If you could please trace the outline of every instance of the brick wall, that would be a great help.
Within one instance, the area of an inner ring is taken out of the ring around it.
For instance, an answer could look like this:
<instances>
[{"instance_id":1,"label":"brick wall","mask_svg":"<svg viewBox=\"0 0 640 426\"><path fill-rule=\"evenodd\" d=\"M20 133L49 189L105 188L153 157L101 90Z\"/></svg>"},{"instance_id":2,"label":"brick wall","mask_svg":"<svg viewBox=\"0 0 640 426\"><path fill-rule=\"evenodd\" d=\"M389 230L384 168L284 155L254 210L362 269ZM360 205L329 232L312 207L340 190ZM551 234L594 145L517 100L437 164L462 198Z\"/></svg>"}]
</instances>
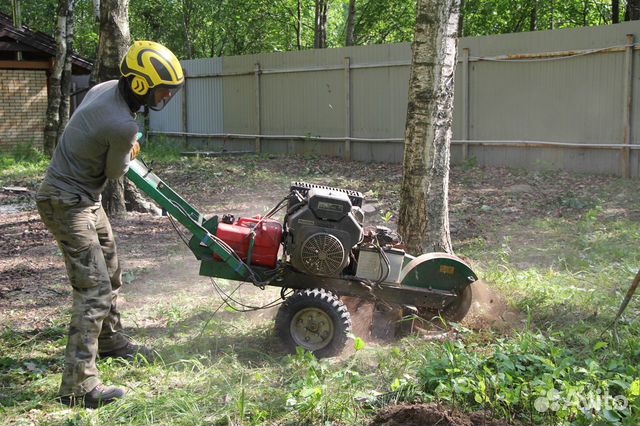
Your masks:
<instances>
[{"instance_id":1,"label":"brick wall","mask_svg":"<svg viewBox=\"0 0 640 426\"><path fill-rule=\"evenodd\" d=\"M47 104L47 85L46 72L41 70L0 70L0 150L11 151L16 145L31 143L36 147L43 147L44 132Z\"/></svg>"}]
</instances>

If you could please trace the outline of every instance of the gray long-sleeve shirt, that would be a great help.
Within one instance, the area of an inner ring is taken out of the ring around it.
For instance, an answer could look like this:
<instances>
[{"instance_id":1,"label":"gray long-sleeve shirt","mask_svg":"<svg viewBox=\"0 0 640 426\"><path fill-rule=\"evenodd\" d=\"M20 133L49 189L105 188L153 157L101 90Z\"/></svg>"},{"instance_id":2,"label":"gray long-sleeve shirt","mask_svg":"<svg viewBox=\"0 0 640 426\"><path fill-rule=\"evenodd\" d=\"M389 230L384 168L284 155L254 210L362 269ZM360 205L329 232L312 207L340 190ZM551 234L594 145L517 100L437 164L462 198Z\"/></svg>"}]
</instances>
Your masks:
<instances>
[{"instance_id":1,"label":"gray long-sleeve shirt","mask_svg":"<svg viewBox=\"0 0 640 426\"><path fill-rule=\"evenodd\" d=\"M47 185L72 194L89 196L94 201L100 200L100 196L106 185L106 180L119 178L125 174L129 166L131 149L136 141L138 127L133 114L118 89L118 80L112 80L97 85L92 88L72 116L55 151L39 193L41 196Z\"/></svg>"}]
</instances>

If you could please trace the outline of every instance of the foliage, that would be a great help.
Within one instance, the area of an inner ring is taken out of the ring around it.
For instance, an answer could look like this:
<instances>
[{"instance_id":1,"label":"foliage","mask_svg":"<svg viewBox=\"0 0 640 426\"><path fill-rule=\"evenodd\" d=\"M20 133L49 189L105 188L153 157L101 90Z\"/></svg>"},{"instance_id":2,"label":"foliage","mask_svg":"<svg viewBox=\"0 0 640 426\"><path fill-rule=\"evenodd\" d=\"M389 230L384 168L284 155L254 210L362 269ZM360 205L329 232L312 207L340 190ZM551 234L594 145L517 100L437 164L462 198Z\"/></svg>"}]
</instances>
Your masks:
<instances>
[{"instance_id":1,"label":"foliage","mask_svg":"<svg viewBox=\"0 0 640 426\"><path fill-rule=\"evenodd\" d=\"M75 27L74 40L74 49L82 55L92 58L95 57L95 53L98 45L98 25L96 21L91 0L75 0L74 13L74 23ZM42 32L53 37L56 23L57 9L58 0L31 0L27 1L21 0L21 6L23 25L29 26L32 30ZM12 16L12 1L0 2L0 12Z\"/></svg>"},{"instance_id":2,"label":"foliage","mask_svg":"<svg viewBox=\"0 0 640 426\"><path fill-rule=\"evenodd\" d=\"M384 44L412 41L414 36L416 15L416 4L415 0L392 0L388 1L370 0L356 2L355 45Z\"/></svg>"},{"instance_id":3,"label":"foliage","mask_svg":"<svg viewBox=\"0 0 640 426\"><path fill-rule=\"evenodd\" d=\"M275 2L264 0L239 1L225 0L214 2L202 0L130 0L130 28L133 40L148 39L164 43L182 59L201 58L278 51L292 51L298 48L296 38L298 1L301 6L302 35L301 48L308 49L313 46L314 28L314 0L286 0ZM605 25L611 23L611 2L591 0L466 0L463 8L465 36L472 36L557 28ZM356 0L355 45L406 42L412 41L415 28L416 0ZM91 0L77 0L75 8L76 37L74 46L79 53L94 59L98 40L98 31ZM51 35L55 25L56 0L22 0L22 14L25 25ZM328 47L341 47L345 45L345 33L349 0L330 0L328 23ZM11 14L11 2L2 2L0 12ZM620 8L623 12L626 1L622 0Z\"/></svg>"},{"instance_id":4,"label":"foliage","mask_svg":"<svg viewBox=\"0 0 640 426\"><path fill-rule=\"evenodd\" d=\"M464 18L464 36L471 36L542 30L610 24L612 20L611 15L611 2L575 0L565 1L547 0L465 0L463 12ZM624 10L624 0L621 4L621 10Z\"/></svg>"},{"instance_id":5,"label":"foliage","mask_svg":"<svg viewBox=\"0 0 640 426\"><path fill-rule=\"evenodd\" d=\"M526 421L532 424L614 424L618 423L637 424L640 404L636 388L639 372L637 363L621 362L620 358L631 359L637 357L640 346L632 340L626 340L627 345L619 349L608 349L612 342L610 333L604 340L589 342L583 347L573 347L562 344L566 337L563 332L540 333L527 330L507 339L499 338L490 343L473 339L456 341L433 346L422 353L423 361L419 374L424 400L435 400L457 406L468 412L487 410L510 423ZM637 323L635 328L626 328L625 335L638 333Z\"/></svg>"}]
</instances>

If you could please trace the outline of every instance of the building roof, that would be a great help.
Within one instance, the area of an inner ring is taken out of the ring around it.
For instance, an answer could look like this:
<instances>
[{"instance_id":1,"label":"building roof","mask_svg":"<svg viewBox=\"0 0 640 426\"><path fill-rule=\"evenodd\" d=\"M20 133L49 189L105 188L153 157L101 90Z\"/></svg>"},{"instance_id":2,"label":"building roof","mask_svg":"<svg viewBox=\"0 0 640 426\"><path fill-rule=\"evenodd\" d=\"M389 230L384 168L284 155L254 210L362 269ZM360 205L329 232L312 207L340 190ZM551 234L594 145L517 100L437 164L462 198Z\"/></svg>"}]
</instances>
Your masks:
<instances>
[{"instance_id":1,"label":"building roof","mask_svg":"<svg viewBox=\"0 0 640 426\"><path fill-rule=\"evenodd\" d=\"M12 18L6 14L0 13L0 61L7 60L16 60L15 52L22 51L24 60L35 61L51 60L56 54L56 43L53 37L38 31L34 31L27 27L16 28L13 24ZM85 74L91 71L93 63L77 54L73 54L71 58L74 73Z\"/></svg>"}]
</instances>

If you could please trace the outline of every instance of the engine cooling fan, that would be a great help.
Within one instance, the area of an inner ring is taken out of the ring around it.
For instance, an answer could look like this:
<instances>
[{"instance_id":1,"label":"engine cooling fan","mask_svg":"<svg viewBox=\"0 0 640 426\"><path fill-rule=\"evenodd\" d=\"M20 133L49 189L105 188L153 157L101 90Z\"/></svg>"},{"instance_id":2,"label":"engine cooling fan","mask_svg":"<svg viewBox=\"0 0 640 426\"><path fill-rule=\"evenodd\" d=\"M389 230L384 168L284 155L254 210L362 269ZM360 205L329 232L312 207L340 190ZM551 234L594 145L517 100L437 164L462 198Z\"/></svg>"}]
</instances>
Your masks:
<instances>
[{"instance_id":1,"label":"engine cooling fan","mask_svg":"<svg viewBox=\"0 0 640 426\"><path fill-rule=\"evenodd\" d=\"M316 233L307 238L304 242L301 248L300 257L305 269L312 274L330 276L336 275L345 267L346 253L343 245L338 238L333 235L326 233Z\"/></svg>"}]
</instances>

